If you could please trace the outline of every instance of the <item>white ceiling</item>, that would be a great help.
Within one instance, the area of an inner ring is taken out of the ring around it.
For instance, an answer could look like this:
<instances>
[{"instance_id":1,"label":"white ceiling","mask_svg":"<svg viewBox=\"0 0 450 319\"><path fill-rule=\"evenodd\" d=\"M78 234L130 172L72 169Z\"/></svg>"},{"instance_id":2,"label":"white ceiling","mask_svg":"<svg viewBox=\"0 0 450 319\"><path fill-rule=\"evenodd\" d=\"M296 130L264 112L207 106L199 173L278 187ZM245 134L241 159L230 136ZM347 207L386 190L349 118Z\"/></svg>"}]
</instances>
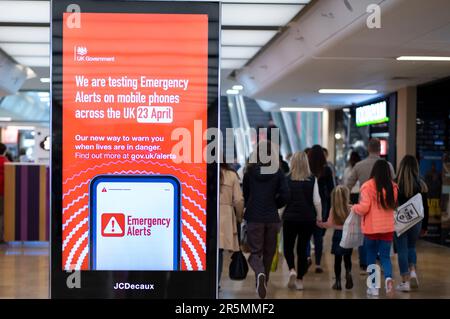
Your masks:
<instances>
[{"instance_id":1,"label":"white ceiling","mask_svg":"<svg viewBox=\"0 0 450 319\"><path fill-rule=\"evenodd\" d=\"M221 35L222 39L222 69L236 69L242 67L288 23L312 0L222 0L222 22L223 30ZM19 1L1 0L0 5L0 47L18 62L33 68L39 76L49 77L50 52L50 1L41 0L27 1ZM44 84L34 79L27 82L25 88L49 89L49 84Z\"/></svg>"},{"instance_id":2,"label":"white ceiling","mask_svg":"<svg viewBox=\"0 0 450 319\"><path fill-rule=\"evenodd\" d=\"M253 98L275 102L278 108L283 106L326 107L336 107L365 101L378 95L325 95L317 93L319 89L374 89L379 91L381 95L395 91L402 87L424 83L437 79L450 76L450 62L417 62L397 61L396 58L403 55L426 56L450 56L450 0L347 0L353 10L349 10L343 1L327 0L319 0L297 21L293 22L283 34L249 64L238 72L238 79L246 88L245 93ZM369 29L366 24L367 16L366 7L375 2L381 5L381 29Z\"/></svg>"}]
</instances>

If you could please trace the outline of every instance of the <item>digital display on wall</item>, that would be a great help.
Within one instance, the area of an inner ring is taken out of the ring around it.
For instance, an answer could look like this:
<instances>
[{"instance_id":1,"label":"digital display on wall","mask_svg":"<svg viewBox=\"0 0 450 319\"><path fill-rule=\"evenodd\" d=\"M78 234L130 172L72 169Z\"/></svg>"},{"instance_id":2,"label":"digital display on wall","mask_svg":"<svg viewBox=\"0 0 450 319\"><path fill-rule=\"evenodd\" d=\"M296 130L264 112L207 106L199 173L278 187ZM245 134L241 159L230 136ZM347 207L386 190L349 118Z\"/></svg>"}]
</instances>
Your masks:
<instances>
[{"instance_id":1,"label":"digital display on wall","mask_svg":"<svg viewBox=\"0 0 450 319\"><path fill-rule=\"evenodd\" d=\"M372 104L356 108L356 125L359 127L388 122L389 118L387 114L387 104L386 100L381 102Z\"/></svg>"},{"instance_id":2,"label":"digital display on wall","mask_svg":"<svg viewBox=\"0 0 450 319\"><path fill-rule=\"evenodd\" d=\"M208 42L208 15L202 14L80 13L81 28L72 28L68 19L72 13L63 14L63 89L62 132L63 139L62 192L62 269L99 270L175 271L180 270L203 271L206 267L206 163L203 156L186 158L187 149L180 150L180 140L187 134L190 140L196 130L204 131L207 120ZM199 149L203 150L207 142L201 138Z\"/></svg>"}]
</instances>

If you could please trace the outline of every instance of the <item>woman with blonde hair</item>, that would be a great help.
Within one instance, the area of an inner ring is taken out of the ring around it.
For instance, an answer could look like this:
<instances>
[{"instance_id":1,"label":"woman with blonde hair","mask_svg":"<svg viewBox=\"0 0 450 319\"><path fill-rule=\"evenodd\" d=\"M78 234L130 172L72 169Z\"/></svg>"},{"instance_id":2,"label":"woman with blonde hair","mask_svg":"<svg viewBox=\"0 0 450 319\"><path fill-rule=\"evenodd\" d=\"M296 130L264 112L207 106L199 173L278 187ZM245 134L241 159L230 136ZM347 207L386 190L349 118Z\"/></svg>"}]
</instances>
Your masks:
<instances>
[{"instance_id":1,"label":"woman with blonde hair","mask_svg":"<svg viewBox=\"0 0 450 319\"><path fill-rule=\"evenodd\" d=\"M289 276L288 287L292 289L303 290L303 278L306 273L308 268L307 255L307 249L308 243L318 222L322 220L322 208L317 179L312 174L309 166L308 157L305 152L296 152L291 159L291 172L288 177L289 195L283 217L283 232L284 254L290 271ZM297 267L295 267L294 254L294 247L297 239Z\"/></svg>"},{"instance_id":2,"label":"woman with blonde hair","mask_svg":"<svg viewBox=\"0 0 450 319\"><path fill-rule=\"evenodd\" d=\"M332 288L336 290L342 290L341 279L341 266L343 260L346 272L346 282L345 289L353 289L353 281L351 273L352 265L351 257L353 250L342 248L340 244L343 232L343 226L351 210L350 203L350 191L346 186L340 185L333 190L331 197L331 206L329 218L326 223L322 224L322 227L330 228L334 228L334 231L332 239L332 248L331 252L335 257L334 267L335 275L335 282Z\"/></svg>"},{"instance_id":3,"label":"woman with blonde hair","mask_svg":"<svg viewBox=\"0 0 450 319\"><path fill-rule=\"evenodd\" d=\"M418 288L418 280L416 272L417 257L416 250L416 243L421 232L425 234L428 224L428 211L427 194L428 190L424 181L420 179L419 172L419 166L415 157L407 154L401 161L396 180L399 188L398 203L401 206L418 193L421 193L424 210L424 219L400 236L395 235L394 238L397 250L399 267L402 278L402 282L397 286L397 290L405 292L409 292L413 288Z\"/></svg>"}]
</instances>

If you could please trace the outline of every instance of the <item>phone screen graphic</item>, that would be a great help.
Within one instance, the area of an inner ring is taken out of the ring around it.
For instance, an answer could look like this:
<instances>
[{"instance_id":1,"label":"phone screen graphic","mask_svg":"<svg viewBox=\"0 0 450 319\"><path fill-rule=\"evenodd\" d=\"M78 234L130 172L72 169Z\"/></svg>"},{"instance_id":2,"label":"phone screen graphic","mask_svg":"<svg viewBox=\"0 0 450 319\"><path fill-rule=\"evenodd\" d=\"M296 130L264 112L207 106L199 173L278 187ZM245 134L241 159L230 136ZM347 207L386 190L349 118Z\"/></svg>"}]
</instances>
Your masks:
<instances>
[{"instance_id":1,"label":"phone screen graphic","mask_svg":"<svg viewBox=\"0 0 450 319\"><path fill-rule=\"evenodd\" d=\"M94 178L90 185L90 270L109 270L126 271L130 270L153 271L175 271L180 269L180 240L181 236L180 211L180 183L175 177L158 175L147 176L100 175Z\"/></svg>"}]
</instances>

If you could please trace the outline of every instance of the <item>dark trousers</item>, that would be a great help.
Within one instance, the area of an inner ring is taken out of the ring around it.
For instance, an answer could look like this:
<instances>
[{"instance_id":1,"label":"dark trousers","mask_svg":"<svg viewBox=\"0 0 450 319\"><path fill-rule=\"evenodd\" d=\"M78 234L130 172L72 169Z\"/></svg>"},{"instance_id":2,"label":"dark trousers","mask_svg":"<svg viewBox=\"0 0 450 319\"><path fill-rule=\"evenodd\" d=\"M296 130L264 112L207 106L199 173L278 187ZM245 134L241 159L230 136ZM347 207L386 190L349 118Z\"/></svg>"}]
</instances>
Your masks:
<instances>
[{"instance_id":1,"label":"dark trousers","mask_svg":"<svg viewBox=\"0 0 450 319\"><path fill-rule=\"evenodd\" d=\"M257 275L263 272L266 276L266 280L268 280L273 259L276 251L277 241L277 236L280 229L280 223L262 223L248 222L247 227L247 240L251 253L248 259L249 264Z\"/></svg>"},{"instance_id":2,"label":"dark trousers","mask_svg":"<svg viewBox=\"0 0 450 319\"><path fill-rule=\"evenodd\" d=\"M307 247L310 239L314 230L315 222L299 222L285 221L283 224L283 233L284 255L288 265L289 269L295 269L294 254L294 246L297 239L297 279L303 279L303 277L306 273L308 268L307 259Z\"/></svg>"},{"instance_id":3,"label":"dark trousers","mask_svg":"<svg viewBox=\"0 0 450 319\"><path fill-rule=\"evenodd\" d=\"M318 267L321 263L321 261L323 250L323 239L326 230L321 228L317 226L314 226L313 235L312 233L314 243L315 257L315 263ZM307 256L311 258L311 246L309 241L308 240L307 251Z\"/></svg>"},{"instance_id":4,"label":"dark trousers","mask_svg":"<svg viewBox=\"0 0 450 319\"><path fill-rule=\"evenodd\" d=\"M346 273L350 273L352 268L351 254L348 254L344 255L335 255L335 259L334 268L336 280L340 280L341 278L341 268L342 260L344 260L344 264L346 272Z\"/></svg>"}]
</instances>

